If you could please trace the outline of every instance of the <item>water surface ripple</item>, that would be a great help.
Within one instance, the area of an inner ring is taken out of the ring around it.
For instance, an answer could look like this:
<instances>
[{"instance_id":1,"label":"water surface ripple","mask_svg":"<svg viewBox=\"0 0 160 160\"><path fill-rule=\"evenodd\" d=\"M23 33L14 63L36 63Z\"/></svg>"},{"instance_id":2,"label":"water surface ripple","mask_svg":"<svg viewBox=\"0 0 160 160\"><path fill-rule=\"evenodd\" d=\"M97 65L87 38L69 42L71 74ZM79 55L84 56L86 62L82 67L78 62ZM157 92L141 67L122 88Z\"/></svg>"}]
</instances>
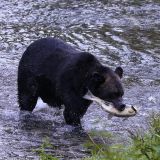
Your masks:
<instances>
[{"instance_id":1,"label":"water surface ripple","mask_svg":"<svg viewBox=\"0 0 160 160\"><path fill-rule=\"evenodd\" d=\"M0 159L40 159L33 150L38 148L45 137L49 137L51 143L55 146L55 150L48 149L47 151L63 159L80 159L88 155L87 150L83 147L83 143L88 139L86 133L92 130L105 131L110 131L124 141L127 134L127 130L133 130L137 128L147 128L147 118L152 111L159 111L160 101L160 31L160 4L158 0L144 0L140 1L132 0L115 0L114 2L110 0L81 0L77 1L71 0L40 0L34 1L20 0L1 0L0 7L0 94ZM111 120L107 120L107 114L103 111L95 104L91 105L86 114L82 120L84 131L77 130L65 125L61 110L50 108L35 111L31 114L27 113L20 113L17 102L17 89L16 85L17 69L18 63L24 51L29 44L35 40L46 36L51 36L59 38L82 50L87 51L93 54L104 64L113 68L120 65L123 67L124 71L123 83L125 88L125 96L124 100L128 103L140 106L139 115L126 121L116 117Z\"/></svg>"}]
</instances>

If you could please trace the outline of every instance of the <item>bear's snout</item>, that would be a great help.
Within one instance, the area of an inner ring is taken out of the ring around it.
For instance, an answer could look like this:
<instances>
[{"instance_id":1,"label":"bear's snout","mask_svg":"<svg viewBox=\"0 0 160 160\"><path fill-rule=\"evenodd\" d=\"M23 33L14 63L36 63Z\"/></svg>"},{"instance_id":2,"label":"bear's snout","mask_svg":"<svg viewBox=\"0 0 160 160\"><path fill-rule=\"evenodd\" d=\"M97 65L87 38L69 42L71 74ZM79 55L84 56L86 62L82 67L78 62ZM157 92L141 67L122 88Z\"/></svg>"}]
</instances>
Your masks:
<instances>
[{"instance_id":1,"label":"bear's snout","mask_svg":"<svg viewBox=\"0 0 160 160\"><path fill-rule=\"evenodd\" d=\"M121 104L118 110L123 111L125 109L126 105L125 104Z\"/></svg>"},{"instance_id":2,"label":"bear's snout","mask_svg":"<svg viewBox=\"0 0 160 160\"><path fill-rule=\"evenodd\" d=\"M122 101L123 100L118 100L120 99L116 100L113 100L112 102L114 106L117 110L122 111L124 110L126 106Z\"/></svg>"}]
</instances>

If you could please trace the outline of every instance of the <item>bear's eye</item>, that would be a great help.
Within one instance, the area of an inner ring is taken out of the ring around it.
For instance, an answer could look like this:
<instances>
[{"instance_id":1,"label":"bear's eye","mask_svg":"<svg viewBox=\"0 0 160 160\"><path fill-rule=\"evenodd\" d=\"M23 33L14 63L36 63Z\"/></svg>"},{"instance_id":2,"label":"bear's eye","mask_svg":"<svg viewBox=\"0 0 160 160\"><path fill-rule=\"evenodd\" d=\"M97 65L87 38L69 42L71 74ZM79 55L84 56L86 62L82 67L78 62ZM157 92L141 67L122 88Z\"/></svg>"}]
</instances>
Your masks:
<instances>
[{"instance_id":1,"label":"bear's eye","mask_svg":"<svg viewBox=\"0 0 160 160\"><path fill-rule=\"evenodd\" d=\"M100 74L96 72L94 73L93 74L91 78L92 81L96 87L98 87L103 83L105 82L105 77L104 79L103 75Z\"/></svg>"}]
</instances>

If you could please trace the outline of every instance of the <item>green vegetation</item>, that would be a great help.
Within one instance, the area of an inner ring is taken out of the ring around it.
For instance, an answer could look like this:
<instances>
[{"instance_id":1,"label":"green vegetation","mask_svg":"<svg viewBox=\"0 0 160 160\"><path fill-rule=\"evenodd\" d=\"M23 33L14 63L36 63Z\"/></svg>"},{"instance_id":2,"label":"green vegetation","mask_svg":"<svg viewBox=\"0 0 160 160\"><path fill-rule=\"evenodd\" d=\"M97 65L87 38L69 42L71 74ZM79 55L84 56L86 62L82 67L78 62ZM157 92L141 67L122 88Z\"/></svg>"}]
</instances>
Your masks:
<instances>
[{"instance_id":1,"label":"green vegetation","mask_svg":"<svg viewBox=\"0 0 160 160\"><path fill-rule=\"evenodd\" d=\"M143 135L139 133L135 134L131 133L132 143L130 146L118 145L109 145L106 143L101 144L97 144L90 136L90 141L87 145L87 147L91 149L91 152L92 156L84 159L87 160L160 160L160 115L158 114L153 114L150 121L150 128L147 133L143 133Z\"/></svg>"},{"instance_id":2,"label":"green vegetation","mask_svg":"<svg viewBox=\"0 0 160 160\"><path fill-rule=\"evenodd\" d=\"M35 151L38 153L38 154L40 158L40 160L59 160L59 159L50 154L49 155L46 151L47 148L53 149L51 150L55 150L55 147L49 142L48 138L46 138L43 143L38 150Z\"/></svg>"},{"instance_id":3,"label":"green vegetation","mask_svg":"<svg viewBox=\"0 0 160 160\"><path fill-rule=\"evenodd\" d=\"M153 114L151 118L149 124L150 124L150 128L147 132L143 133L145 132L130 133L132 141L131 145L125 146L124 144L110 145L112 144L106 141L106 140L110 139L113 135L106 133L108 132L102 132L97 134L96 132L93 132L87 136L89 136L89 142L84 146L87 147L91 152L91 156L83 159L86 160L160 160L160 114ZM58 160L58 158L53 157L53 156L46 153L45 150L48 147L55 148L47 141L45 141L37 152L38 152L39 155L41 160ZM99 143L93 138L99 136L103 137L103 142Z\"/></svg>"}]
</instances>

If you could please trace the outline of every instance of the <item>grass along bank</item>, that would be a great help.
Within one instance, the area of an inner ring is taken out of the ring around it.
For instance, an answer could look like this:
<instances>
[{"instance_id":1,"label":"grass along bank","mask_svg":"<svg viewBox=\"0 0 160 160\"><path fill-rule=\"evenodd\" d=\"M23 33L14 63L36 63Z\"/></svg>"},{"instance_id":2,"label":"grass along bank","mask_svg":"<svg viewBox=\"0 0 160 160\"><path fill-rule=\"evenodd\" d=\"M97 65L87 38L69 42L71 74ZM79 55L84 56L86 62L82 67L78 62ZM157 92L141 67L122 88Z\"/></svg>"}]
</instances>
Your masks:
<instances>
[{"instance_id":1,"label":"grass along bank","mask_svg":"<svg viewBox=\"0 0 160 160\"><path fill-rule=\"evenodd\" d=\"M91 156L87 158L84 159L87 160L160 160L160 114L153 114L150 119L150 127L148 131L142 135L141 133L137 132L136 134L130 132L131 137L132 141L131 145L127 146L122 145L124 144L118 145L114 145L108 146L108 144L106 143L101 144L97 144L92 138L90 135L90 141L87 145L91 150Z\"/></svg>"}]
</instances>

